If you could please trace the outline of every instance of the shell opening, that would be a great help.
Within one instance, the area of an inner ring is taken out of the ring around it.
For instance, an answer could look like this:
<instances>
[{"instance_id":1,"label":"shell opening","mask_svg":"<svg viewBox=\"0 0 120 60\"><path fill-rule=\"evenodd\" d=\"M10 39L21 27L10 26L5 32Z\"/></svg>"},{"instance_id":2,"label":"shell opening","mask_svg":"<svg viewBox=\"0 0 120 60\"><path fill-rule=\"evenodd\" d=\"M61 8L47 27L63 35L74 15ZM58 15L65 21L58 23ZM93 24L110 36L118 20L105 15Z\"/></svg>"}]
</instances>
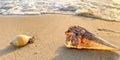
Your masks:
<instances>
[{"instance_id":1,"label":"shell opening","mask_svg":"<svg viewBox=\"0 0 120 60\"><path fill-rule=\"evenodd\" d=\"M34 43L35 39L35 37L33 36L31 36L29 42L27 43Z\"/></svg>"}]
</instances>

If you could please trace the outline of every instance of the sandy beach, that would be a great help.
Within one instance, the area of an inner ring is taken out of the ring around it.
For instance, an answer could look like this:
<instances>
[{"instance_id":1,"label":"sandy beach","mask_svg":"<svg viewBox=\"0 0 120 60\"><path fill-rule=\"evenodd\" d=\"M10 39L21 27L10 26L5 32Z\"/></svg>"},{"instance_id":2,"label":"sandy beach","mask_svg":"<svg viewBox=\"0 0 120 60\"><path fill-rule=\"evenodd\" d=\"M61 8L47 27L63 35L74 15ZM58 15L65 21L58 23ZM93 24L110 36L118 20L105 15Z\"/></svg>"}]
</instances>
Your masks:
<instances>
[{"instance_id":1,"label":"sandy beach","mask_svg":"<svg viewBox=\"0 0 120 60\"><path fill-rule=\"evenodd\" d=\"M103 51L87 50L83 50L69 49L64 46L65 35L65 31L67 30L69 26L78 25L85 28L86 29L96 35L99 36L104 39L119 47L120 47L120 22L116 22L112 21L102 20L90 18L81 17L69 15L48 14L47 14L43 15L36 16L38 15L32 16L1 16L0 19L0 56L0 60L120 60L120 53L119 51L115 52L107 51ZM12 46L8 43L12 40L14 36L21 34L24 34L32 36L35 36L36 40L35 43L31 44L29 44L21 48L16 48Z\"/></svg>"}]
</instances>

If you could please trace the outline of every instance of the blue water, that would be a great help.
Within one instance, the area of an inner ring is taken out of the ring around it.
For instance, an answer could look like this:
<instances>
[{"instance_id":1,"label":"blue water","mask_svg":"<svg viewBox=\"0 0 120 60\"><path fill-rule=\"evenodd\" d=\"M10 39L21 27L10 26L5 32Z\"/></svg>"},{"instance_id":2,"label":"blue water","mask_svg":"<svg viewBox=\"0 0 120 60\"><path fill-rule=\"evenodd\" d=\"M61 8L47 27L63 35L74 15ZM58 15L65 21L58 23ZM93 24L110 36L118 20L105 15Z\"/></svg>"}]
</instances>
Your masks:
<instances>
[{"instance_id":1,"label":"blue water","mask_svg":"<svg viewBox=\"0 0 120 60\"><path fill-rule=\"evenodd\" d=\"M87 11L89 10L93 12L93 13L89 15L91 15L98 18L106 19L111 20L120 21L120 3L119 3L120 1L118 0L119 1L115 0L96 0L98 1L94 0L0 0L0 15L31 15L32 13L32 15L36 14L34 15L39 14L52 14L50 13L55 14L53 13L58 14L66 14L77 15L76 12L77 11L78 11L82 12Z\"/></svg>"}]
</instances>

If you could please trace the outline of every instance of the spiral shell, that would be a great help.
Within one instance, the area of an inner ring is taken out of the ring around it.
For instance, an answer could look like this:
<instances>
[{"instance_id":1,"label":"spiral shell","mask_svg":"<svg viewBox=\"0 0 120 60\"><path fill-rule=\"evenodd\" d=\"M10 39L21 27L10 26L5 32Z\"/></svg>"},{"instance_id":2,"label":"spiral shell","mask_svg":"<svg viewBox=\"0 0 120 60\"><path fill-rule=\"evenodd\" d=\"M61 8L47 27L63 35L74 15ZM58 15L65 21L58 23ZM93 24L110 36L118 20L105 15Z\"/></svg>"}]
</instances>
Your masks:
<instances>
[{"instance_id":1,"label":"spiral shell","mask_svg":"<svg viewBox=\"0 0 120 60\"><path fill-rule=\"evenodd\" d=\"M16 36L15 36L13 40L12 40L10 44L15 46L20 47L25 46L27 44L29 44L27 43L32 41L33 42L31 38L31 36L23 35L18 35Z\"/></svg>"},{"instance_id":2,"label":"spiral shell","mask_svg":"<svg viewBox=\"0 0 120 60\"><path fill-rule=\"evenodd\" d=\"M71 28L70 26L66 32L65 31L66 37L65 43L64 43L67 48L71 48L82 49L89 49L104 50L120 50L120 48L103 39L86 30L85 28L78 26L71 26Z\"/></svg>"}]
</instances>

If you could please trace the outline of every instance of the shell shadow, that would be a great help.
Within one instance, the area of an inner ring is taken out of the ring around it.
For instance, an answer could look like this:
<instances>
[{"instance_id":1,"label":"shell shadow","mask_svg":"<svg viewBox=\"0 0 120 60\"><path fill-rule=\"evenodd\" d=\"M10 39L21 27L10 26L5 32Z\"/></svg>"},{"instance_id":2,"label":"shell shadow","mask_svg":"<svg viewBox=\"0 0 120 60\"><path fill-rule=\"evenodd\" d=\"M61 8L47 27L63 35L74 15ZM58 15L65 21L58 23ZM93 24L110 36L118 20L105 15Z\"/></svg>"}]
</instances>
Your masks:
<instances>
[{"instance_id":1,"label":"shell shadow","mask_svg":"<svg viewBox=\"0 0 120 60\"><path fill-rule=\"evenodd\" d=\"M51 60L118 60L119 56L120 55L116 53L111 51L107 51L95 50L80 50L74 49L70 49L63 47L59 48L56 52L57 54L58 55Z\"/></svg>"},{"instance_id":2,"label":"shell shadow","mask_svg":"<svg viewBox=\"0 0 120 60\"><path fill-rule=\"evenodd\" d=\"M10 45L5 48L1 50L0 51L0 56L5 55L14 51L20 48Z\"/></svg>"}]
</instances>

